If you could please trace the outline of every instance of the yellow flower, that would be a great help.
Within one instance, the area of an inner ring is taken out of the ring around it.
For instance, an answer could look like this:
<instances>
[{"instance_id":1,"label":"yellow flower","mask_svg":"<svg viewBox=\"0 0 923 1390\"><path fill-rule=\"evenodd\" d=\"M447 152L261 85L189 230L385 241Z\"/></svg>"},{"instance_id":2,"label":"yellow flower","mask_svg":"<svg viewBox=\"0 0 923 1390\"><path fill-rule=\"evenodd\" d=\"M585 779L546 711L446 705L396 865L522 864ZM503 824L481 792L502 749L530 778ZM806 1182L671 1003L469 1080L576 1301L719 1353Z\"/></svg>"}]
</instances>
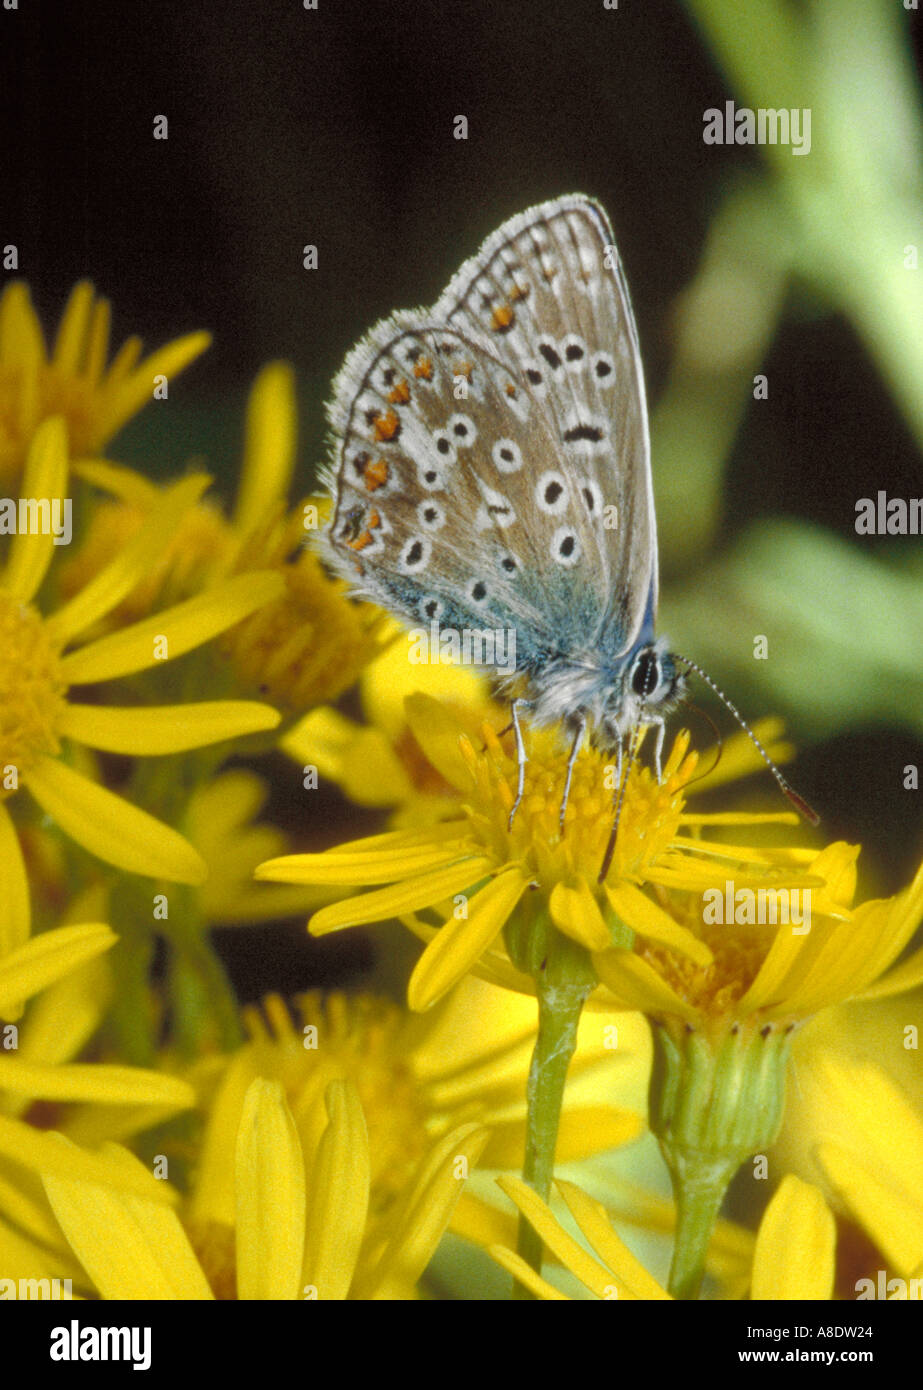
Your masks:
<instances>
[{"instance_id":1,"label":"yellow flower","mask_svg":"<svg viewBox=\"0 0 923 1390\"><path fill-rule=\"evenodd\" d=\"M193 789L184 813L183 830L190 843L198 850L208 867L208 878L198 891L202 920L210 926L231 926L287 917L311 910L329 899L329 889L280 886L268 889L253 884L253 869L269 853L279 853L287 844L287 836L274 825L254 822L268 795L267 784L257 775L241 768L222 771Z\"/></svg>"},{"instance_id":2,"label":"yellow flower","mask_svg":"<svg viewBox=\"0 0 923 1390\"><path fill-rule=\"evenodd\" d=\"M490 723L483 723L477 745L449 705L418 693L405 700L407 723L429 763L456 793L453 820L376 836L321 854L298 855L267 862L256 871L260 879L345 886L376 883L395 885L324 908L312 917L309 929L317 935L351 925L402 917L455 900L440 929L416 926L428 943L411 979L408 997L414 1010L428 1007L476 965L515 988L530 988L524 973L512 969L504 954L493 949L496 938L518 908L532 923L544 913L561 933L593 952L628 938L620 921L630 912L634 931L705 968L713 954L689 927L676 922L641 891L640 884L703 890L714 883L713 859L726 853L722 845L701 838L706 824L788 823L792 816L691 816L684 812L685 793L698 762L685 732L677 737L658 784L650 772L635 763L627 774L615 855L604 885L598 882L612 823L612 767L596 750L582 749L575 762L563 836L558 823L567 760L554 731L530 731L523 798L511 828L508 819L515 800L517 766L511 739L503 743ZM812 854L747 851L749 873L782 886L816 882L800 867Z\"/></svg>"},{"instance_id":3,"label":"yellow flower","mask_svg":"<svg viewBox=\"0 0 923 1390\"><path fill-rule=\"evenodd\" d=\"M0 637L5 655L0 672L0 872L10 909L3 922L9 947L28 937L30 918L28 886L21 851L6 801L23 786L62 832L104 861L128 871L185 883L201 883L207 871L200 855L177 832L78 771L65 757L66 743L135 756L180 752L276 725L279 715L264 704L216 701L149 707L114 708L72 698L72 688L147 669L199 646L277 594L279 579L272 574L242 576L114 634L75 645L123 596L156 557L174 526L202 491L208 479L193 476L168 489L142 528L80 592L47 617L35 603L55 551L52 534L17 533L0 576ZM64 422L56 418L40 425L29 452L24 480L24 494L37 499L63 498L68 478Z\"/></svg>"},{"instance_id":4,"label":"yellow flower","mask_svg":"<svg viewBox=\"0 0 923 1390\"><path fill-rule=\"evenodd\" d=\"M139 1126L187 1108L195 1103L195 1091L181 1078L114 1064L71 1062L99 1022L106 999L95 972L102 956L117 940L109 928L101 923L84 922L48 930L0 957L0 1016L9 1020L21 1012L23 1000L32 1000L22 1024L4 1024L5 1051L0 1052L0 1264L3 1276L80 1278L79 1266L61 1245L60 1233L40 1187L39 1172L73 1180L110 1184L122 1192L161 1206L171 1195L147 1171L123 1172L92 1142L66 1149L47 1129L49 1107L61 1121L84 1105L97 1113L130 1111L144 1117ZM39 1105L42 1127L30 1122L31 1108Z\"/></svg>"},{"instance_id":5,"label":"yellow flower","mask_svg":"<svg viewBox=\"0 0 923 1390\"><path fill-rule=\"evenodd\" d=\"M75 458L97 453L152 396L156 376L173 377L204 351L211 339L206 332L193 333L177 340L140 362L141 342L136 338L128 339L107 368L110 310L107 300L95 300L91 284L82 281L74 288L63 316L52 353L47 353L40 325L24 283L16 282L7 287L0 298L0 483L4 492L18 483L32 438L44 418L64 417Z\"/></svg>"},{"instance_id":6,"label":"yellow flower","mask_svg":"<svg viewBox=\"0 0 923 1390\"><path fill-rule=\"evenodd\" d=\"M313 705L336 698L353 684L364 666L378 654L385 639L386 618L379 608L349 599L347 584L327 574L314 550L305 547L304 512L296 508L290 515L273 515L251 536L234 564L238 574L254 568L275 570L284 579L284 593L232 629L221 644L241 688L255 690L288 711L299 714Z\"/></svg>"},{"instance_id":7,"label":"yellow flower","mask_svg":"<svg viewBox=\"0 0 923 1390\"><path fill-rule=\"evenodd\" d=\"M182 1072L199 1090L204 1129L197 1138L161 1136L155 1145L181 1177L187 1166L194 1176L174 1219L111 1191L113 1181L46 1184L64 1236L48 1242L58 1264L78 1256L87 1273L74 1286L109 1297L309 1297L313 1284L319 1297L410 1297L446 1226L477 1240L509 1238L509 1218L484 1201L461 1193L475 1160L495 1169L520 1163L524 1140L524 1079L535 1028L528 1002L474 981L423 1020L373 996L301 995L292 1009L275 996L244 1012L251 1041L229 1056L208 1054ZM622 1046L618 1059L605 1045L601 1027L587 1027L573 1066L581 1101L566 1108L558 1146L563 1162L629 1142L642 1127L638 1115L601 1103L635 1043L643 1062L643 1032L621 1018ZM140 1164L112 1142L131 1132L116 1110L87 1105L60 1127L68 1137L93 1146L127 1178L140 1173ZM175 1279L157 1246L162 1238L179 1254Z\"/></svg>"},{"instance_id":8,"label":"yellow flower","mask_svg":"<svg viewBox=\"0 0 923 1390\"><path fill-rule=\"evenodd\" d=\"M697 933L709 947L710 959L704 968L657 946L645 946L632 953L607 950L594 957L600 976L623 1008L637 1008L708 1033L720 1033L733 1022L771 1031L788 1030L794 1023L846 999L908 988L923 977L923 954L917 955L912 973L900 966L892 984L885 973L911 938L923 915L923 865L908 888L892 898L868 901L852 909L858 849L838 842L815 854L808 851L803 880L813 893L809 930L799 930L781 916L778 924L721 922L707 927L702 920L701 894L672 893L667 901L671 919ZM624 921L643 934L648 906L627 896L621 905ZM728 846L729 873L736 888L752 884L735 870L736 849ZM768 865L778 862L780 851L766 851ZM776 886L768 875L762 883Z\"/></svg>"},{"instance_id":9,"label":"yellow flower","mask_svg":"<svg viewBox=\"0 0 923 1390\"><path fill-rule=\"evenodd\" d=\"M388 825L396 829L428 824L458 812L459 793L431 763L415 737L405 711L405 697L417 692L439 699L449 707L470 739L477 743L483 721L504 722L503 710L489 699L486 676L469 667L435 663L412 665L407 658L407 634L398 631L379 656L368 664L359 676L359 694L365 721L361 723L328 704L312 710L278 741L281 749L303 766L315 766L321 779L335 783L356 806L392 810Z\"/></svg>"},{"instance_id":10,"label":"yellow flower","mask_svg":"<svg viewBox=\"0 0 923 1390\"><path fill-rule=\"evenodd\" d=\"M296 1026L281 999L266 1000L265 1019L255 1009L246 1011L253 1040L228 1059L205 1058L193 1069L205 1096L205 1127L198 1149L193 1188L176 1216L125 1196L106 1185L50 1179L45 1184L57 1221L97 1292L105 1298L409 1298L450 1219L469 1171L489 1138L455 1076L415 1078L410 1065L434 1054L408 1035L407 1021L393 1005L379 1000L305 997L301 1002L302 1025ZM127 1151L109 1144L104 1151L128 1173L142 1167ZM439 1084L462 1099L438 1101Z\"/></svg>"},{"instance_id":11,"label":"yellow flower","mask_svg":"<svg viewBox=\"0 0 923 1390\"><path fill-rule=\"evenodd\" d=\"M208 499L188 509L158 558L110 614L110 621L124 623L145 615L156 601L174 601L237 574L275 572L281 580L277 597L231 628L219 646L240 688L257 692L295 714L344 691L388 639L381 610L349 599L344 582L328 576L308 542L322 522L326 504L308 500L286 513L286 500L295 461L297 421L293 371L287 363L277 362L266 365L256 377L248 403L241 485L229 519ZM110 493L113 499L97 506L83 545L64 569L62 588L67 594L80 588L106 560L114 536L138 531L163 491L130 469L92 461L77 469L82 478Z\"/></svg>"},{"instance_id":12,"label":"yellow flower","mask_svg":"<svg viewBox=\"0 0 923 1390\"><path fill-rule=\"evenodd\" d=\"M766 1209L756 1240L752 1273L751 1297L755 1299L827 1299L832 1298L835 1248L835 1221L818 1189L790 1175L783 1180ZM526 1184L515 1178L499 1178L499 1184L538 1233L554 1257L596 1297L609 1300L667 1300L670 1296L615 1234L603 1206L573 1184L559 1180L555 1183L580 1231L599 1258L593 1256L563 1228L550 1209ZM540 1300L560 1300L566 1297L509 1248L495 1245L489 1253Z\"/></svg>"}]
</instances>

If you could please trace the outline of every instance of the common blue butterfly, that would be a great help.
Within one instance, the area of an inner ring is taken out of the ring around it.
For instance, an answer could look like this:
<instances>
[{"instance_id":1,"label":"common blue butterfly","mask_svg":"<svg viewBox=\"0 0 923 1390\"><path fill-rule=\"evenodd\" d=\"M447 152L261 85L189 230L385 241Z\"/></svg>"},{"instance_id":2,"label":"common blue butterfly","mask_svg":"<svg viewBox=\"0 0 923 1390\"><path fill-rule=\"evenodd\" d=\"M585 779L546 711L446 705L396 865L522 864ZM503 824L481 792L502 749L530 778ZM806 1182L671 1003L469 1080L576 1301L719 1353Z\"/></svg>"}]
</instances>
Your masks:
<instances>
[{"instance_id":1,"label":"common blue butterfly","mask_svg":"<svg viewBox=\"0 0 923 1390\"><path fill-rule=\"evenodd\" d=\"M657 603L657 544L643 369L630 299L608 218L598 202L578 193L542 203L505 222L459 270L432 309L397 313L378 323L345 359L329 410L334 456L325 477L336 503L327 536L328 555L355 590L408 622L461 630L513 630L517 670L503 679L510 692L519 761L518 807L526 758L520 712L539 725L561 724L572 737L561 811L562 824L574 761L587 731L594 746L617 753L620 782L624 743L645 724L657 726L655 758L659 777L665 715L683 695L688 670L702 671L653 635ZM748 730L784 791L809 813Z\"/></svg>"}]
</instances>

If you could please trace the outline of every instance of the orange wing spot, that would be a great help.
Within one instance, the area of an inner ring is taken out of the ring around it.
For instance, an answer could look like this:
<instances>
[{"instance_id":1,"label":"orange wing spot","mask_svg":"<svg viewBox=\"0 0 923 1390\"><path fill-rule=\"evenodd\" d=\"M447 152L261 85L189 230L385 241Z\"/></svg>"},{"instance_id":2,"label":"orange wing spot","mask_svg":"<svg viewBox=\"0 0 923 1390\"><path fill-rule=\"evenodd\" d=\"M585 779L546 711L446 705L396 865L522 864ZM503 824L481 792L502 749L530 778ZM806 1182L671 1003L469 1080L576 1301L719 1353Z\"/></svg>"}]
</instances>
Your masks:
<instances>
[{"instance_id":1,"label":"orange wing spot","mask_svg":"<svg viewBox=\"0 0 923 1390\"><path fill-rule=\"evenodd\" d=\"M368 517L366 530L355 539L347 542L347 546L355 551L360 551L372 543L373 539L371 531L379 527L381 523L379 514L373 510Z\"/></svg>"},{"instance_id":2,"label":"orange wing spot","mask_svg":"<svg viewBox=\"0 0 923 1390\"><path fill-rule=\"evenodd\" d=\"M387 481L389 470L387 462L380 458L373 461L369 461L362 472L366 488L371 493Z\"/></svg>"},{"instance_id":3,"label":"orange wing spot","mask_svg":"<svg viewBox=\"0 0 923 1390\"><path fill-rule=\"evenodd\" d=\"M529 292L529 286L524 286L514 285L509 295L511 301L516 302L526 298Z\"/></svg>"},{"instance_id":4,"label":"orange wing spot","mask_svg":"<svg viewBox=\"0 0 923 1390\"><path fill-rule=\"evenodd\" d=\"M397 415L392 409L375 419L373 427L376 439L380 442L392 440L399 431L400 425Z\"/></svg>"},{"instance_id":5,"label":"orange wing spot","mask_svg":"<svg viewBox=\"0 0 923 1390\"><path fill-rule=\"evenodd\" d=\"M515 398L517 394L517 389L512 383L508 383L505 388L506 394L511 397Z\"/></svg>"},{"instance_id":6,"label":"orange wing spot","mask_svg":"<svg viewBox=\"0 0 923 1390\"><path fill-rule=\"evenodd\" d=\"M387 399L391 404L402 405L407 404L410 400L410 391L409 386L406 380L400 380L389 394Z\"/></svg>"},{"instance_id":7,"label":"orange wing spot","mask_svg":"<svg viewBox=\"0 0 923 1390\"><path fill-rule=\"evenodd\" d=\"M458 364L453 367L453 373L457 376L462 376L469 380L473 371L473 363L467 361Z\"/></svg>"},{"instance_id":8,"label":"orange wing spot","mask_svg":"<svg viewBox=\"0 0 923 1390\"><path fill-rule=\"evenodd\" d=\"M512 308L508 305L500 305L493 309L491 317L491 325L494 331L500 332L508 330L512 326L514 319L514 314Z\"/></svg>"},{"instance_id":9,"label":"orange wing spot","mask_svg":"<svg viewBox=\"0 0 923 1390\"><path fill-rule=\"evenodd\" d=\"M418 378L430 380L433 374L433 368L432 361L426 357L422 357L414 364L414 375Z\"/></svg>"}]
</instances>

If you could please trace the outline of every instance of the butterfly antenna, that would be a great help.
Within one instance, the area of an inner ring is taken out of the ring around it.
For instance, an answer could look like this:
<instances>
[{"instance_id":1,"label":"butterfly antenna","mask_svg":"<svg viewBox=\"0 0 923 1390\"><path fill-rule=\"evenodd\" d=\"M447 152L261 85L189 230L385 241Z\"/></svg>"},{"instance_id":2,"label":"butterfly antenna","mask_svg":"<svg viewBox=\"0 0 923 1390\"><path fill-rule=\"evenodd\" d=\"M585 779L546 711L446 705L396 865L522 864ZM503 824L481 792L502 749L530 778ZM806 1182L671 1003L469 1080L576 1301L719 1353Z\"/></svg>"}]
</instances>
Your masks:
<instances>
[{"instance_id":1,"label":"butterfly antenna","mask_svg":"<svg viewBox=\"0 0 923 1390\"><path fill-rule=\"evenodd\" d=\"M633 732L627 764L624 775L620 782L614 817L603 861L597 881L601 884L605 881L614 856L621 811L630 771L637 751L641 728L640 724L636 724Z\"/></svg>"},{"instance_id":2,"label":"butterfly antenna","mask_svg":"<svg viewBox=\"0 0 923 1390\"><path fill-rule=\"evenodd\" d=\"M749 738L764 761L782 792L799 813L812 825L820 824L820 817L806 801L792 788L735 706L714 681L699 665L690 659L677 654L676 659L699 676L720 699Z\"/></svg>"}]
</instances>

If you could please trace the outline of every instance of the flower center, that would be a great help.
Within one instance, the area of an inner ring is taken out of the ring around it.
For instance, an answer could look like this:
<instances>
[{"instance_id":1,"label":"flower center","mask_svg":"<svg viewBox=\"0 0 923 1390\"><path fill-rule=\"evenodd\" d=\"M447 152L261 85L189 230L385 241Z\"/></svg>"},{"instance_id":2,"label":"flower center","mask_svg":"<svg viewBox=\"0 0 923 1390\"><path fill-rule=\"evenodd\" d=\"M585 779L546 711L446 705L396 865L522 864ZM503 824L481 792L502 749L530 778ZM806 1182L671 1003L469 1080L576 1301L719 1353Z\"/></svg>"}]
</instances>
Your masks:
<instances>
[{"instance_id":1,"label":"flower center","mask_svg":"<svg viewBox=\"0 0 923 1390\"><path fill-rule=\"evenodd\" d=\"M0 798L16 788L21 777L42 753L58 753L59 745L56 730L65 706L66 685L61 675L58 649L49 639L47 628L38 610L0 591L0 769Z\"/></svg>"},{"instance_id":2,"label":"flower center","mask_svg":"<svg viewBox=\"0 0 923 1390\"><path fill-rule=\"evenodd\" d=\"M560 817L566 779L566 755L554 732L542 730L525 732L528 760L525 766L523 796L510 829L509 818L517 788L518 769L515 756L505 750L494 730L486 724L483 731L487 754L469 762L477 780L479 794L469 811L477 834L495 854L524 862L542 885L579 876L594 884L600 872L615 819L619 790L614 757L583 748L574 763L561 832ZM610 880L621 877L638 878L669 847L676 834L684 802L683 793L695 766L697 754L687 754L688 735L679 734L659 785L652 773L636 761L624 776L615 853L609 875Z\"/></svg>"}]
</instances>

